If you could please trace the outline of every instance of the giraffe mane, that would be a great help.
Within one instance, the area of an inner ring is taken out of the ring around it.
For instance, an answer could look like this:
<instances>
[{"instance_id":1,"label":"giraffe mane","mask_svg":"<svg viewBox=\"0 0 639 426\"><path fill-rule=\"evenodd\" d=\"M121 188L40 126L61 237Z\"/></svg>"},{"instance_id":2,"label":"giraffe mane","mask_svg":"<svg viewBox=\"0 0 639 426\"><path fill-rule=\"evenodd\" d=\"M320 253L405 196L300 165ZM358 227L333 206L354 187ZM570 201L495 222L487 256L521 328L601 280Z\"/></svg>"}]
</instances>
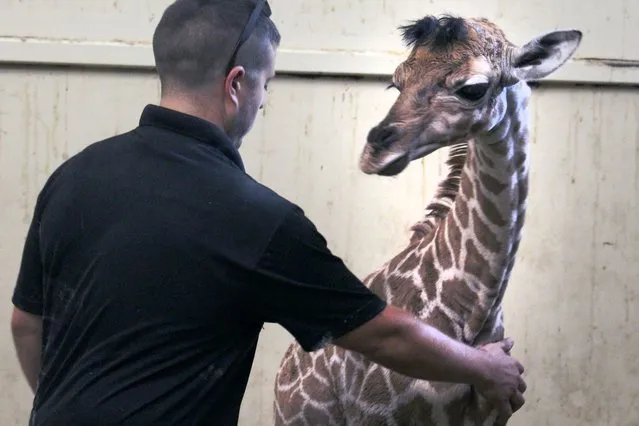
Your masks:
<instances>
[{"instance_id":1,"label":"giraffe mane","mask_svg":"<svg viewBox=\"0 0 639 426\"><path fill-rule=\"evenodd\" d=\"M444 219L450 210L455 200L459 190L463 170L468 154L468 142L463 142L457 144L451 145L446 163L449 168L448 174L444 180L440 182L432 201L426 206L426 218L411 227L411 231L416 232L426 233L434 229L435 221Z\"/></svg>"}]
</instances>

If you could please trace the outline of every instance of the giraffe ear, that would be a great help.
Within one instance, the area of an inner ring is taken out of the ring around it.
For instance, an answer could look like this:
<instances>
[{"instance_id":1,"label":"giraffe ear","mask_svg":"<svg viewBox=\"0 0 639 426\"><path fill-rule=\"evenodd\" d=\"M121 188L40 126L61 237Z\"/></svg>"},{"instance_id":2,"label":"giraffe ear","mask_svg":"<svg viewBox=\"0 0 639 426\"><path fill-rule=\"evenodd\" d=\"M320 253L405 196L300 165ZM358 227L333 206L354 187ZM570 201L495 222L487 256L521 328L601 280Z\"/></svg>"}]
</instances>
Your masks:
<instances>
[{"instance_id":1,"label":"giraffe ear","mask_svg":"<svg viewBox=\"0 0 639 426\"><path fill-rule=\"evenodd\" d=\"M521 47L515 50L512 61L512 72L517 79L527 81L541 79L551 74L564 64L576 51L582 39L582 32L578 30L562 30L545 33L533 39Z\"/></svg>"}]
</instances>

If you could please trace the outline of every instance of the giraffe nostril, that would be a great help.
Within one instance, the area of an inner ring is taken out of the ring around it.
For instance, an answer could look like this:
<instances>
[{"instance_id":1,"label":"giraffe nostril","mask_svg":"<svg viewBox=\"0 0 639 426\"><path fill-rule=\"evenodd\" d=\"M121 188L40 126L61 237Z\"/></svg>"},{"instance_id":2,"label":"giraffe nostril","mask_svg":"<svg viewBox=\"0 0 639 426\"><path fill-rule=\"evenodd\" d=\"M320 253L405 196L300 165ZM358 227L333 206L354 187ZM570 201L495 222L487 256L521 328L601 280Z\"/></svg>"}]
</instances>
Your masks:
<instances>
[{"instance_id":1,"label":"giraffe nostril","mask_svg":"<svg viewBox=\"0 0 639 426\"><path fill-rule=\"evenodd\" d=\"M380 125L375 127L369 132L367 140L372 146L381 148L385 148L389 146L399 138L401 133L399 129L395 126Z\"/></svg>"}]
</instances>

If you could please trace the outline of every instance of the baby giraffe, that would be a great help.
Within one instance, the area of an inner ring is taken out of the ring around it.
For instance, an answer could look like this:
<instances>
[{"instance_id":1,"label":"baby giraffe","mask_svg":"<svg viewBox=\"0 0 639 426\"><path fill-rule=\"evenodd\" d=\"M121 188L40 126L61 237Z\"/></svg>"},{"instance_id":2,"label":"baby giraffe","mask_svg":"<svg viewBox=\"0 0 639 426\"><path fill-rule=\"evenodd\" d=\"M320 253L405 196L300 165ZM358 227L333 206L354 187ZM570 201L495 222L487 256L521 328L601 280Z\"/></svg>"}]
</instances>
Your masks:
<instances>
[{"instance_id":1,"label":"baby giraffe","mask_svg":"<svg viewBox=\"0 0 639 426\"><path fill-rule=\"evenodd\" d=\"M540 35L521 47L511 44L497 26L485 19L437 18L428 16L402 28L405 42L412 49L407 59L396 68L391 85L399 91L399 96L384 119L371 130L361 156L360 168L364 173L391 176L401 173L410 163L444 147L449 147L449 174L441 183L422 220L413 226L410 241L405 249L363 280L370 289L391 304L409 311L437 329L469 345L478 346L503 339L502 301L515 259L523 227L528 189L528 103L531 93L526 81L543 78L562 66L575 52L583 35L577 30L555 31ZM495 424L497 414L471 386L418 380L393 372L356 353L331 345L312 353L305 352L294 342L283 357L275 387L275 424L280 425L380 425L489 426Z\"/></svg>"}]
</instances>

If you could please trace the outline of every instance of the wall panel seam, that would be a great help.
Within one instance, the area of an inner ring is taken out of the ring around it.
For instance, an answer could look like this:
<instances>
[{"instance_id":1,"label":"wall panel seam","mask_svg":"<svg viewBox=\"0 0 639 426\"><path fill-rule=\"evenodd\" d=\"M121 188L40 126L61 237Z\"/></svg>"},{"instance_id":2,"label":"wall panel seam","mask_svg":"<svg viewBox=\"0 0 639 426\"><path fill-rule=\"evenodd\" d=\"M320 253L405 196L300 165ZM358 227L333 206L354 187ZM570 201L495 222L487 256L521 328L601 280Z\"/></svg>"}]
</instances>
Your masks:
<instances>
[{"instance_id":1,"label":"wall panel seam","mask_svg":"<svg viewBox=\"0 0 639 426\"><path fill-rule=\"evenodd\" d=\"M131 42L115 40L106 42L57 39L41 39L29 37L0 37L0 63L31 65L55 65L135 69L154 69L154 62L151 46L147 43ZM282 48L278 52L276 67L278 73L294 75L328 75L360 77L370 76L389 77L406 55L402 52L388 52L337 50L298 50ZM621 62L614 58L577 58L544 80L553 82L587 84L616 85L639 85L639 64L634 61Z\"/></svg>"}]
</instances>

